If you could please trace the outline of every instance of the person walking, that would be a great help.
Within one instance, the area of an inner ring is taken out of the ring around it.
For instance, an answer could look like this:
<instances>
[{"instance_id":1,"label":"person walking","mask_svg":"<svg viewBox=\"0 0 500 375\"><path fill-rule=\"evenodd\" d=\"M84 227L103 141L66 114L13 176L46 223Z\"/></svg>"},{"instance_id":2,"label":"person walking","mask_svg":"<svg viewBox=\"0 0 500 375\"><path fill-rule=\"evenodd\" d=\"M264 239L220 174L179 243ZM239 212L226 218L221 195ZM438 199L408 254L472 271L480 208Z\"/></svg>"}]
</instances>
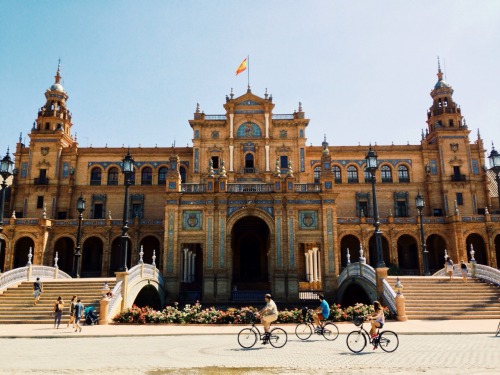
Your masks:
<instances>
[{"instance_id":1,"label":"person walking","mask_svg":"<svg viewBox=\"0 0 500 375\"><path fill-rule=\"evenodd\" d=\"M63 311L64 305L63 297L59 296L55 304L54 309L54 328L59 328Z\"/></svg>"},{"instance_id":2,"label":"person walking","mask_svg":"<svg viewBox=\"0 0 500 375\"><path fill-rule=\"evenodd\" d=\"M446 271L449 277L449 281L452 281L453 277L453 273L454 267L453 263L450 257L448 256L446 260L445 267L446 265Z\"/></svg>"},{"instance_id":3,"label":"person walking","mask_svg":"<svg viewBox=\"0 0 500 375\"><path fill-rule=\"evenodd\" d=\"M80 298L78 298L76 303L74 312L75 316L75 328L76 326L75 332L81 332L82 329L80 325L80 320L83 318L84 314L84 306Z\"/></svg>"},{"instance_id":4,"label":"person walking","mask_svg":"<svg viewBox=\"0 0 500 375\"><path fill-rule=\"evenodd\" d=\"M465 283L467 283L467 276L468 270L467 266L464 261L465 260L461 260L461 264L460 266L461 268L462 278Z\"/></svg>"},{"instance_id":5,"label":"person walking","mask_svg":"<svg viewBox=\"0 0 500 375\"><path fill-rule=\"evenodd\" d=\"M75 295L74 295L71 300L70 309L70 316L69 320L67 324L67 328L69 328L69 324L73 324L73 328L75 328L75 307L77 303L76 298L77 300L77 296Z\"/></svg>"},{"instance_id":6,"label":"person walking","mask_svg":"<svg viewBox=\"0 0 500 375\"><path fill-rule=\"evenodd\" d=\"M36 280L34 283L34 305L38 305L37 304L43 291L43 285L38 276Z\"/></svg>"}]
</instances>

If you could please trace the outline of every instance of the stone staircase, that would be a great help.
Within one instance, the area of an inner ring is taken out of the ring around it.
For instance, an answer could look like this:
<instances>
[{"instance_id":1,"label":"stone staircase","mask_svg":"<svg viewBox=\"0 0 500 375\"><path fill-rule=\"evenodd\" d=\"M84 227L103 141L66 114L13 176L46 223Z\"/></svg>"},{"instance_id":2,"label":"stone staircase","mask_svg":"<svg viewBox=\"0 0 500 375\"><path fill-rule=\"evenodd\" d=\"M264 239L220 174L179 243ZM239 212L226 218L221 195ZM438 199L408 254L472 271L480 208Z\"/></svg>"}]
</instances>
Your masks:
<instances>
[{"instance_id":1,"label":"stone staircase","mask_svg":"<svg viewBox=\"0 0 500 375\"><path fill-rule=\"evenodd\" d=\"M468 278L468 283L464 283L460 277L456 277L451 281L446 277L431 276L427 277L421 277L399 276L404 288L402 292L406 300L406 314L408 318L413 320L434 319L500 319L500 288L477 279ZM387 280L393 288L396 282L396 277L390 276Z\"/></svg>"},{"instance_id":2,"label":"stone staircase","mask_svg":"<svg viewBox=\"0 0 500 375\"><path fill-rule=\"evenodd\" d=\"M43 286L44 290L37 305L34 307L33 286L33 282L23 282L17 286L8 288L0 296L0 324L52 324L54 319L52 314L55 302L59 296L63 297L65 304L61 325L66 324L69 318L69 308L71 299L73 295L77 295L82 301L85 307L94 306L97 314L99 313L99 302L102 297L101 292L104 282L108 282L108 284L111 289L116 285L116 278L97 278L95 279L85 279L51 280L43 281Z\"/></svg>"}]
</instances>

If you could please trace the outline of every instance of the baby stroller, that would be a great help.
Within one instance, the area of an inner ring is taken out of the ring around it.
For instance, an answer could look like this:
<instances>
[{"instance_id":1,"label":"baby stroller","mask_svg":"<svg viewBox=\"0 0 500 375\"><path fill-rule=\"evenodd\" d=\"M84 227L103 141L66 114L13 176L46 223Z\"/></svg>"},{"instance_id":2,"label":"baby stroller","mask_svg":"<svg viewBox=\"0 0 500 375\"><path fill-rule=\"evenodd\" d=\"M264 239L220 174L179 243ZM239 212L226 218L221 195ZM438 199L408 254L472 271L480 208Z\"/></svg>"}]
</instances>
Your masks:
<instances>
[{"instance_id":1,"label":"baby stroller","mask_svg":"<svg viewBox=\"0 0 500 375\"><path fill-rule=\"evenodd\" d=\"M91 325L98 324L98 315L94 312L95 308L94 306L90 306L85 308L84 312L85 324L87 325Z\"/></svg>"}]
</instances>

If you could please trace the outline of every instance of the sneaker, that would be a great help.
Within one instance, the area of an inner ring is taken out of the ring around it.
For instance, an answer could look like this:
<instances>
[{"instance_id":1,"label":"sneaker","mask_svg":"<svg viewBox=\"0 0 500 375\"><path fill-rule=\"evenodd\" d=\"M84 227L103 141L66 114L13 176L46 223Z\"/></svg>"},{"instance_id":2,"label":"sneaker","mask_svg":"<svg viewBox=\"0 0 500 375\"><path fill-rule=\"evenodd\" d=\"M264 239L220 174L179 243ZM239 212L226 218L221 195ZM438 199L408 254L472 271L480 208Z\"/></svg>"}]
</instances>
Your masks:
<instances>
[{"instance_id":1,"label":"sneaker","mask_svg":"<svg viewBox=\"0 0 500 375\"><path fill-rule=\"evenodd\" d=\"M376 350L378 347L378 345L374 345L373 348L373 350Z\"/></svg>"},{"instance_id":2,"label":"sneaker","mask_svg":"<svg viewBox=\"0 0 500 375\"><path fill-rule=\"evenodd\" d=\"M314 330L315 333L321 333L321 329L322 330L320 327L316 327Z\"/></svg>"}]
</instances>

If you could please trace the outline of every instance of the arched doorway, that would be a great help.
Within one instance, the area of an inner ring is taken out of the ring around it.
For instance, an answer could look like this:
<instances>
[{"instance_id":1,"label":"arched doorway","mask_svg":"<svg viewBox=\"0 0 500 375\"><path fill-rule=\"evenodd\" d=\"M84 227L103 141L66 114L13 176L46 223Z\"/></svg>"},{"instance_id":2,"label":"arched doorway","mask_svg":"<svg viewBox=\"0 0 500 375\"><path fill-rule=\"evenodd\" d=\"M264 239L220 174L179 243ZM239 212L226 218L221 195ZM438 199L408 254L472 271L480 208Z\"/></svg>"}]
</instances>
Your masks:
<instances>
[{"instance_id":1,"label":"arched doorway","mask_svg":"<svg viewBox=\"0 0 500 375\"><path fill-rule=\"evenodd\" d=\"M5 260L6 248L6 244L5 240L0 238L0 273L5 271Z\"/></svg>"},{"instance_id":2,"label":"arched doorway","mask_svg":"<svg viewBox=\"0 0 500 375\"><path fill-rule=\"evenodd\" d=\"M495 248L496 254L497 268L500 269L500 234L495 237Z\"/></svg>"},{"instance_id":3,"label":"arched doorway","mask_svg":"<svg viewBox=\"0 0 500 375\"><path fill-rule=\"evenodd\" d=\"M100 277L101 275L103 254L103 243L101 239L97 237L89 237L83 242L82 251L82 256L81 277Z\"/></svg>"},{"instance_id":4,"label":"arched doorway","mask_svg":"<svg viewBox=\"0 0 500 375\"><path fill-rule=\"evenodd\" d=\"M362 286L356 283L352 283L347 286L342 296L340 303L343 308L353 306L358 303L366 304L368 305L373 304L368 294Z\"/></svg>"},{"instance_id":5,"label":"arched doorway","mask_svg":"<svg viewBox=\"0 0 500 375\"><path fill-rule=\"evenodd\" d=\"M160 267L162 263L160 253L160 242L156 237L152 236L147 236L142 239L140 243L140 248L142 245L143 253L143 261L148 264L152 264L153 250L155 251L155 257L156 255L155 262L157 267L161 270Z\"/></svg>"},{"instance_id":6,"label":"arched doorway","mask_svg":"<svg viewBox=\"0 0 500 375\"><path fill-rule=\"evenodd\" d=\"M22 237L16 242L14 252L14 264L13 268L17 268L26 266L28 259L29 249L32 248L32 255L34 252L34 242L31 238L27 237ZM32 263L33 263L33 258L31 259Z\"/></svg>"},{"instance_id":7,"label":"arched doorway","mask_svg":"<svg viewBox=\"0 0 500 375\"><path fill-rule=\"evenodd\" d=\"M233 284L240 290L269 290L268 262L269 240L270 234L268 226L263 220L252 216L241 218L236 222L231 232L231 244L233 255Z\"/></svg>"},{"instance_id":8,"label":"arched doorway","mask_svg":"<svg viewBox=\"0 0 500 375\"><path fill-rule=\"evenodd\" d=\"M390 249L389 244L387 240L384 236L381 236L383 259L387 267L391 267L393 262L390 255ZM369 241L369 263L372 267L376 268L377 262L377 255L375 245L375 237L373 234ZM367 257L367 254L364 254L365 258Z\"/></svg>"},{"instance_id":9,"label":"arched doorway","mask_svg":"<svg viewBox=\"0 0 500 375\"><path fill-rule=\"evenodd\" d=\"M409 235L403 235L399 237L397 242L399 267L402 275L419 275L418 254L418 247L417 240L413 237Z\"/></svg>"},{"instance_id":10,"label":"arched doorway","mask_svg":"<svg viewBox=\"0 0 500 375\"><path fill-rule=\"evenodd\" d=\"M352 235L347 235L342 238L340 243L341 259L341 266L342 268L346 267L347 261L347 252L349 249L350 259L351 263L359 262L359 257L360 241L356 236Z\"/></svg>"},{"instance_id":11,"label":"arched doorway","mask_svg":"<svg viewBox=\"0 0 500 375\"><path fill-rule=\"evenodd\" d=\"M487 258L486 250L486 246L484 240L479 234L473 233L468 236L466 240L467 256L470 261L470 250L472 245L475 253L474 255L475 259L478 264L488 265ZM458 259L454 262L458 263L461 259Z\"/></svg>"},{"instance_id":12,"label":"arched doorway","mask_svg":"<svg viewBox=\"0 0 500 375\"><path fill-rule=\"evenodd\" d=\"M162 309L160 297L158 291L155 287L151 285L147 285L142 288L139 293L135 299L133 304L139 307L150 307L158 311Z\"/></svg>"},{"instance_id":13,"label":"arched doorway","mask_svg":"<svg viewBox=\"0 0 500 375\"><path fill-rule=\"evenodd\" d=\"M110 264L109 275L113 277L118 270L119 270L122 265L120 264L121 260L121 237L118 237L113 240L111 248L111 253ZM128 243L127 250L127 268L131 269L131 256L132 248L130 238L127 238Z\"/></svg>"},{"instance_id":14,"label":"arched doorway","mask_svg":"<svg viewBox=\"0 0 500 375\"><path fill-rule=\"evenodd\" d=\"M441 236L436 234L431 234L426 240L426 246L428 253L427 258L428 256L428 261L429 267L431 274L435 273L440 269L444 267L444 251L446 248L446 241Z\"/></svg>"},{"instance_id":15,"label":"arched doorway","mask_svg":"<svg viewBox=\"0 0 500 375\"><path fill-rule=\"evenodd\" d=\"M55 252L59 253L58 254L58 263L59 269L69 274L71 274L73 270L74 252L74 243L72 239L67 237L62 237L57 240L54 247L54 258L55 256Z\"/></svg>"}]
</instances>

